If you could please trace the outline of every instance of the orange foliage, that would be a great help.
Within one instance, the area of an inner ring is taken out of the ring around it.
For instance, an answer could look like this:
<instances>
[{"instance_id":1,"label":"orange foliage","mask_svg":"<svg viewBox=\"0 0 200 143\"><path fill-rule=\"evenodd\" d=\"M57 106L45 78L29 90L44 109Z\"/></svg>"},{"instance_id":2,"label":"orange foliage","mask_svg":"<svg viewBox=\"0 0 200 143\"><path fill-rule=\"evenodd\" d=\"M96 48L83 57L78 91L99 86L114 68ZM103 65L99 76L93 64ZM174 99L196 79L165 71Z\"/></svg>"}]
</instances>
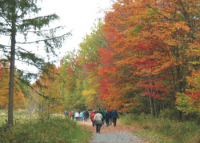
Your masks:
<instances>
[{"instance_id":1,"label":"orange foliage","mask_svg":"<svg viewBox=\"0 0 200 143\"><path fill-rule=\"evenodd\" d=\"M1 68L0 85L0 104L3 108L7 108L8 103L9 89L9 72L10 74L8 67L9 66L6 66ZM20 88L15 86L14 89L14 98L13 102L14 108L18 109L23 108L25 108L26 99L25 99L24 95L21 90ZM15 81L13 82L19 82L17 78L14 78ZM16 83L15 85L17 85Z\"/></svg>"},{"instance_id":2,"label":"orange foliage","mask_svg":"<svg viewBox=\"0 0 200 143\"><path fill-rule=\"evenodd\" d=\"M128 86L136 86L145 90L145 95L162 100L166 97L174 96L173 97L175 101L175 95L169 95L169 91L182 92L184 91L184 82L185 75L189 75L190 72L189 67L190 62L194 60L200 55L199 44L198 40L194 40L200 36L198 31L195 31L195 28L199 27L199 18L194 18L199 11L199 8L194 4L198 5L198 0L192 1L187 0L183 2L179 0L134 0L136 1L128 0L118 0L113 6L113 10L107 13L105 19L105 25L103 29L104 33L104 38L108 43L108 47L99 49L99 53L102 58L101 63L103 65L99 72L101 79L101 87L99 91L100 95L109 106L118 106L118 108L123 109L122 103L127 103L133 98L134 94L130 98L126 98L126 92L129 91L122 90L127 82L132 83ZM133 94L136 90L132 90Z\"/></svg>"}]
</instances>

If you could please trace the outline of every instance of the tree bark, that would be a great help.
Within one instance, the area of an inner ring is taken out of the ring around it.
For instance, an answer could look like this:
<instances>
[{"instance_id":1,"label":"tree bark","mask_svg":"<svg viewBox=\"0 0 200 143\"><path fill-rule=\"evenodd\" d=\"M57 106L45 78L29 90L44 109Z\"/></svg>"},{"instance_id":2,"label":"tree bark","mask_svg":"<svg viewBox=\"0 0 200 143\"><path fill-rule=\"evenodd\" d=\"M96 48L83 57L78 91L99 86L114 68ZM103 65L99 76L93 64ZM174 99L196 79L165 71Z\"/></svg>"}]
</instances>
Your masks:
<instances>
[{"instance_id":1,"label":"tree bark","mask_svg":"<svg viewBox=\"0 0 200 143\"><path fill-rule=\"evenodd\" d=\"M13 102L14 86L14 79L15 63L15 51L16 35L16 25L15 20L16 22L15 11L15 5L16 5L15 1L13 2L15 3L12 9L12 24L11 31L12 29L11 38L11 52L10 67L10 74L9 89L9 102L8 107L9 105L8 110L8 125L13 125Z\"/></svg>"}]
</instances>

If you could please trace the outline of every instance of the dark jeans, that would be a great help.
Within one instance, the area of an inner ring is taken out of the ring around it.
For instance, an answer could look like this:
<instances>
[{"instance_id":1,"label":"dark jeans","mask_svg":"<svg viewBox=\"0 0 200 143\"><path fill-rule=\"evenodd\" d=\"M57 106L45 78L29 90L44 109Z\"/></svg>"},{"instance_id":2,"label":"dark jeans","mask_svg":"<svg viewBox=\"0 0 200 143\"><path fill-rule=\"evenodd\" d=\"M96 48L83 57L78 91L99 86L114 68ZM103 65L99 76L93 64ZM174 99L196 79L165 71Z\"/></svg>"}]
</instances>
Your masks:
<instances>
[{"instance_id":1,"label":"dark jeans","mask_svg":"<svg viewBox=\"0 0 200 143\"><path fill-rule=\"evenodd\" d=\"M100 131L102 124L96 124L96 132L99 133L100 133Z\"/></svg>"},{"instance_id":2,"label":"dark jeans","mask_svg":"<svg viewBox=\"0 0 200 143\"><path fill-rule=\"evenodd\" d=\"M84 117L84 121L88 121L88 117Z\"/></svg>"},{"instance_id":3,"label":"dark jeans","mask_svg":"<svg viewBox=\"0 0 200 143\"><path fill-rule=\"evenodd\" d=\"M113 119L111 118L109 122L110 124L111 125L112 125Z\"/></svg>"},{"instance_id":4,"label":"dark jeans","mask_svg":"<svg viewBox=\"0 0 200 143\"><path fill-rule=\"evenodd\" d=\"M117 118L113 118L113 123L115 127L116 125Z\"/></svg>"},{"instance_id":5,"label":"dark jeans","mask_svg":"<svg viewBox=\"0 0 200 143\"><path fill-rule=\"evenodd\" d=\"M95 126L95 122L93 120L92 122L92 126L94 127Z\"/></svg>"},{"instance_id":6,"label":"dark jeans","mask_svg":"<svg viewBox=\"0 0 200 143\"><path fill-rule=\"evenodd\" d=\"M109 126L109 119L106 119L106 125Z\"/></svg>"}]
</instances>

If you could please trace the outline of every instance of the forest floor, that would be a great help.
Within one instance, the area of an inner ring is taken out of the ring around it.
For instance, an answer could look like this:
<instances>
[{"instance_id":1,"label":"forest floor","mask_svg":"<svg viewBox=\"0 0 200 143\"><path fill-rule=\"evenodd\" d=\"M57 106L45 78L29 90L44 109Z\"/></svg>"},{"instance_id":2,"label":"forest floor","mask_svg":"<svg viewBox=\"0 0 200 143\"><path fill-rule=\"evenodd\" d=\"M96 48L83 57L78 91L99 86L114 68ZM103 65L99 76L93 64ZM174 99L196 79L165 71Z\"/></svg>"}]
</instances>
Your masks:
<instances>
[{"instance_id":1,"label":"forest floor","mask_svg":"<svg viewBox=\"0 0 200 143\"><path fill-rule=\"evenodd\" d=\"M117 121L117 126L115 127L112 125L108 126L107 128L105 124L104 124L101 129L101 133L96 133L96 125L94 128L91 121L85 122L80 121L77 123L81 124L86 125L88 129L92 131L93 133L93 139L89 142L92 143L139 143L146 142L145 140L137 136L132 134L132 131L141 130L143 129L135 128L136 127L122 125L118 122Z\"/></svg>"}]
</instances>

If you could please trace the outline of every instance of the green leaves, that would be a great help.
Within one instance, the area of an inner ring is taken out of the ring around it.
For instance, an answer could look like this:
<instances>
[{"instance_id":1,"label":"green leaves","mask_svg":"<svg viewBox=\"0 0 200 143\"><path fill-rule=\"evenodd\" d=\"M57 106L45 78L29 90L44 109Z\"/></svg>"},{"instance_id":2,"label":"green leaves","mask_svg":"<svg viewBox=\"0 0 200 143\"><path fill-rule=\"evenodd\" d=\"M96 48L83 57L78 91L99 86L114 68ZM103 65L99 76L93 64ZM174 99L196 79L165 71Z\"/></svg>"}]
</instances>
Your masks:
<instances>
[{"instance_id":1,"label":"green leaves","mask_svg":"<svg viewBox=\"0 0 200 143\"><path fill-rule=\"evenodd\" d=\"M141 24L141 25L136 26L135 28L131 30L131 34L133 35L137 35L140 31L141 30L143 29L144 25Z\"/></svg>"}]
</instances>

